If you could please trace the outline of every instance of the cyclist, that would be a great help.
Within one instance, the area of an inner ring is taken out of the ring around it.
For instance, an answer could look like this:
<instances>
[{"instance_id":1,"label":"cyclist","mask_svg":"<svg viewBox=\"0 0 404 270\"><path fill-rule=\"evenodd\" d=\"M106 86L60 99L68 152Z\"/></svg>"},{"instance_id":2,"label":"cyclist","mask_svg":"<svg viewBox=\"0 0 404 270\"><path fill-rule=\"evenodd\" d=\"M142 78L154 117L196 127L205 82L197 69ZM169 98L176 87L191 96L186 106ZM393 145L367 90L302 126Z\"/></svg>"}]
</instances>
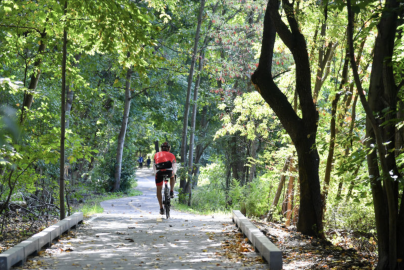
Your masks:
<instances>
[{"instance_id":1,"label":"cyclist","mask_svg":"<svg viewBox=\"0 0 404 270\"><path fill-rule=\"evenodd\" d=\"M168 142L164 142L161 146L161 152L157 152L154 157L153 170L155 177L157 196L160 207L160 214L163 215L164 213L164 209L162 203L162 191L164 175L167 175L170 179L170 197L174 199L174 193L173 193L175 181L175 176L177 169L176 159L174 155L170 151L170 146Z\"/></svg>"}]
</instances>

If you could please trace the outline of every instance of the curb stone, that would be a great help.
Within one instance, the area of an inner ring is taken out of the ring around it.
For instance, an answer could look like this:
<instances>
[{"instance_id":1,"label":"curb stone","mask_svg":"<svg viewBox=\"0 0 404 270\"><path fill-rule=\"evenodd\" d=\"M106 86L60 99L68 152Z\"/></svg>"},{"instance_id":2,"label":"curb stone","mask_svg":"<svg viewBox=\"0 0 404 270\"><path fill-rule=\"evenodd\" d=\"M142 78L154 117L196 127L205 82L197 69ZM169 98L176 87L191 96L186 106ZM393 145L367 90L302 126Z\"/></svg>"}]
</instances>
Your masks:
<instances>
[{"instance_id":1,"label":"curb stone","mask_svg":"<svg viewBox=\"0 0 404 270\"><path fill-rule=\"evenodd\" d=\"M53 240L69 230L73 227L76 227L78 223L83 223L83 212L77 212L42 231L34 235L28 239L20 243L6 251L0 254L0 270L9 270L13 266L18 265L22 265L26 260L28 256L39 252L43 246L51 244Z\"/></svg>"},{"instance_id":2,"label":"curb stone","mask_svg":"<svg viewBox=\"0 0 404 270\"><path fill-rule=\"evenodd\" d=\"M269 269L274 270L282 270L282 251L277 248L260 230L256 227L238 210L233 210L232 217L233 221L236 225L247 237L251 242L255 248L259 251L262 256L268 263Z\"/></svg>"}]
</instances>

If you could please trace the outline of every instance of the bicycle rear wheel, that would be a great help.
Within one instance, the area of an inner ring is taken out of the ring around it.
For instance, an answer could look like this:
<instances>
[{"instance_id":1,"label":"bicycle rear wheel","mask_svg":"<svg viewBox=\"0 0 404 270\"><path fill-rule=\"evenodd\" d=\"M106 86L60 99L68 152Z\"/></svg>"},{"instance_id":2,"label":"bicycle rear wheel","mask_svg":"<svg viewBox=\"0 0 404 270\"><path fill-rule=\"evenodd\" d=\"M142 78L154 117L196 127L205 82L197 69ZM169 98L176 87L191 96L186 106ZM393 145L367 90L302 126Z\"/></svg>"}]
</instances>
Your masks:
<instances>
[{"instance_id":1,"label":"bicycle rear wheel","mask_svg":"<svg viewBox=\"0 0 404 270\"><path fill-rule=\"evenodd\" d=\"M170 201L169 190L167 186L165 186L164 191L164 206L167 220L170 216Z\"/></svg>"},{"instance_id":2,"label":"bicycle rear wheel","mask_svg":"<svg viewBox=\"0 0 404 270\"><path fill-rule=\"evenodd\" d=\"M168 201L168 205L167 205L165 210L166 214L166 218L169 219L170 217L170 206Z\"/></svg>"}]
</instances>

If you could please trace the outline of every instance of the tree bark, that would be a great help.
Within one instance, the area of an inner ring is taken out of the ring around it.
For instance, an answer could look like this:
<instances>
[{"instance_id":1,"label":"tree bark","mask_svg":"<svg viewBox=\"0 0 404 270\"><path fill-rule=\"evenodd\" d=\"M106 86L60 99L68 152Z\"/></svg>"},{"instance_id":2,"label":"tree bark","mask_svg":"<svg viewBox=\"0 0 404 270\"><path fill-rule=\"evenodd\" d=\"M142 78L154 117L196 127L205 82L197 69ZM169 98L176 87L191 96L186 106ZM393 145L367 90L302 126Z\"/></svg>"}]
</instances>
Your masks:
<instances>
[{"instance_id":1,"label":"tree bark","mask_svg":"<svg viewBox=\"0 0 404 270\"><path fill-rule=\"evenodd\" d=\"M38 58L34 63L34 70L31 76L30 83L28 87L28 91L35 91L37 87L40 77L41 74L40 67L42 63L42 55L44 52L46 48L46 44L44 39L45 39L47 34L45 29L41 34L41 38L39 47L38 52ZM25 113L26 109L30 109L32 105L33 101L33 95L25 90L23 102L21 110L20 123L21 124L24 122L25 118Z\"/></svg>"},{"instance_id":2,"label":"tree bark","mask_svg":"<svg viewBox=\"0 0 404 270\"><path fill-rule=\"evenodd\" d=\"M201 2L198 17L198 22L195 37L194 46L193 50L192 57L188 79L187 93L186 102L184 107L183 128L182 133L181 156L181 164L185 165L187 149L187 139L188 119L190 102L191 94L191 90L193 78L194 68L196 60L196 56L198 51L198 46L200 35L200 30L202 22L202 17L204 9L205 4L205 0L201 0Z\"/></svg>"},{"instance_id":3,"label":"tree bark","mask_svg":"<svg viewBox=\"0 0 404 270\"><path fill-rule=\"evenodd\" d=\"M159 141L157 139L154 143L155 147L155 151L156 153L160 151Z\"/></svg>"},{"instance_id":4,"label":"tree bark","mask_svg":"<svg viewBox=\"0 0 404 270\"><path fill-rule=\"evenodd\" d=\"M230 141L231 141L230 148L231 146L230 155L230 164L233 178L239 181L240 185L244 186L244 180L245 175L244 168L244 159L243 155L244 149L241 145L242 143L242 138L239 131L238 131L232 135Z\"/></svg>"},{"instance_id":5,"label":"tree bark","mask_svg":"<svg viewBox=\"0 0 404 270\"><path fill-rule=\"evenodd\" d=\"M395 84L392 59L397 26L398 9L399 3L394 0L387 0L378 26L378 32L375 45L369 89L368 100L366 100L355 62L355 57L353 47L353 16L350 0L347 0L348 12L348 38L350 53L351 65L360 100L365 110L367 118L367 134L372 142L376 142L377 156L381 166L383 186L373 173L376 169L375 160L369 160L373 152L368 155L368 167L374 203L376 224L378 236L379 260L377 269L398 269L404 262L397 262L398 256L403 249L402 243L398 243L404 228L399 228L400 218L403 214L403 207L399 212L398 197L398 183L402 178L398 171L394 155L395 126L390 121L395 119L397 110L397 88ZM376 119L374 113L380 113L380 117ZM382 111L388 107L387 113ZM386 204L388 208L383 210ZM384 142L392 142L387 144Z\"/></svg>"},{"instance_id":6,"label":"tree bark","mask_svg":"<svg viewBox=\"0 0 404 270\"><path fill-rule=\"evenodd\" d=\"M257 158L257 152L258 142L258 138L255 138L251 143L251 155L250 155L252 159L248 178L248 182L252 182L252 181L254 178L256 170L256 163L255 159Z\"/></svg>"},{"instance_id":7,"label":"tree bark","mask_svg":"<svg viewBox=\"0 0 404 270\"><path fill-rule=\"evenodd\" d=\"M293 225L296 225L298 220L299 214L299 205L296 203L293 209ZM296 194L299 194L300 193L299 178L296 184L297 185L297 189Z\"/></svg>"},{"instance_id":8,"label":"tree bark","mask_svg":"<svg viewBox=\"0 0 404 270\"><path fill-rule=\"evenodd\" d=\"M201 131L199 136L200 138L199 143L196 148L195 160L195 164L199 164L202 156L207 147L209 146L211 142L207 142L203 146L201 141L206 137L206 130L208 126L209 122L207 118L208 109L208 105L205 105L202 110L201 123ZM196 170L194 174L194 179L193 183L192 188L196 187L198 183L198 179L199 175L200 167L201 166L197 165Z\"/></svg>"},{"instance_id":9,"label":"tree bark","mask_svg":"<svg viewBox=\"0 0 404 270\"><path fill-rule=\"evenodd\" d=\"M295 172L295 169L293 163L293 159L291 163L290 161L290 171L291 175L289 177L288 189L287 196L287 205L286 218L286 222L285 224L287 227L291 225L291 221L293 210L292 212L293 207L294 195L294 186L295 176L294 176L291 174Z\"/></svg>"},{"instance_id":10,"label":"tree bark","mask_svg":"<svg viewBox=\"0 0 404 270\"><path fill-rule=\"evenodd\" d=\"M404 141L404 127L400 127L402 128L397 128L396 133L395 144L396 142L395 148L395 152L396 158L399 154L403 153ZM403 100L399 100L398 103L397 119L404 119L404 104Z\"/></svg>"},{"instance_id":11,"label":"tree bark","mask_svg":"<svg viewBox=\"0 0 404 270\"><path fill-rule=\"evenodd\" d=\"M345 85L347 80L349 61L348 54L348 50L346 50L343 69L342 74L342 79L339 88L339 92L337 93L332 101L331 117L330 130L330 139L329 148L326 166L323 187L323 195L322 193L323 201L323 217L326 210L326 206L328 194L328 192L331 176L332 167L332 163L334 159L334 152L336 136L336 123L337 111L338 103L340 98L343 93L342 91Z\"/></svg>"},{"instance_id":12,"label":"tree bark","mask_svg":"<svg viewBox=\"0 0 404 270\"><path fill-rule=\"evenodd\" d=\"M330 63L335 51L335 49L338 44L338 42L333 43L331 42L325 47L326 41L326 34L328 14L328 1L324 1L324 4L321 0L321 4L324 8L324 20L321 26L321 31L320 33L321 39L315 43L321 42L322 43L319 48L318 59L318 64L315 83L313 95L314 100L317 102L318 96L322 86L329 74L330 68ZM324 48L326 48L325 50L324 52Z\"/></svg>"},{"instance_id":13,"label":"tree bark","mask_svg":"<svg viewBox=\"0 0 404 270\"><path fill-rule=\"evenodd\" d=\"M70 123L70 116L73 103L74 96L74 92L75 91L71 90L70 83L67 83L66 88L66 94L67 92L66 99L66 106L65 110L66 118L66 129L69 129ZM81 55L82 54L79 54L75 56L76 63L71 66L76 67L77 67L79 59L80 59Z\"/></svg>"},{"instance_id":14,"label":"tree bark","mask_svg":"<svg viewBox=\"0 0 404 270\"><path fill-rule=\"evenodd\" d=\"M61 126L60 149L60 178L59 185L60 187L59 192L60 202L59 200L60 206L60 220L65 219L65 197L64 193L65 185L64 180L65 172L64 167L65 169L65 123L66 125L65 118L65 109L66 87L66 76L67 54L67 27L65 24L63 35L63 46L62 69L62 76L61 111ZM65 0L64 9L64 17L67 13L68 0ZM29 108L31 104L27 104L27 108ZM32 103L32 96L31 101Z\"/></svg>"},{"instance_id":15,"label":"tree bark","mask_svg":"<svg viewBox=\"0 0 404 270\"><path fill-rule=\"evenodd\" d=\"M204 53L205 52L201 51L199 62L198 73L196 82L194 90L193 101L192 117L191 122L191 128L189 148L188 172L188 175L187 190L186 190L189 195L188 206L192 205L191 204L192 189L193 181L193 173L194 171L193 160L195 131L196 122L197 108L198 94L200 83L201 77L201 73L203 68L204 62Z\"/></svg>"},{"instance_id":16,"label":"tree bark","mask_svg":"<svg viewBox=\"0 0 404 270\"><path fill-rule=\"evenodd\" d=\"M359 171L360 167L359 165L352 174L351 177L354 179L351 182L349 187L348 190L346 197L345 202L348 203L350 198L351 198L353 189L355 186L355 179Z\"/></svg>"},{"instance_id":17,"label":"tree bark","mask_svg":"<svg viewBox=\"0 0 404 270\"><path fill-rule=\"evenodd\" d=\"M290 162L291 160L291 156L288 156L285 161L285 163L281 173L281 176L279 184L272 204L272 209L274 209L277 207L282 191L285 181L286 177L286 173L289 167Z\"/></svg>"},{"instance_id":18,"label":"tree bark","mask_svg":"<svg viewBox=\"0 0 404 270\"><path fill-rule=\"evenodd\" d=\"M353 101L352 110L352 115L349 129L348 138L350 138L350 145L347 145L345 149L345 156L348 156L352 147L353 143L352 135L353 133L353 129L355 125L356 117L356 108L358 97L358 95L355 95L353 93L354 84L353 81L350 85L349 91L353 94L348 95L345 96L344 101L345 106L343 111L339 116L339 117L341 121L340 125L341 129L344 123L342 119L344 118L352 101L352 95L354 95ZM341 179L339 183L337 191L336 200L340 199L341 197L342 188L343 184L343 179ZM359 50L358 55L362 55L365 43L367 38L365 37L362 42ZM368 63L362 68L363 74L365 74L365 71L368 69L370 62L366 62ZM357 68L359 68L361 60L361 58L359 58L356 64L357 64ZM349 59L349 55L346 55L345 59ZM356 174L359 171L357 170ZM364 75L361 77L363 78ZM338 130L335 131L338 132Z\"/></svg>"},{"instance_id":19,"label":"tree bark","mask_svg":"<svg viewBox=\"0 0 404 270\"><path fill-rule=\"evenodd\" d=\"M284 23L278 11L279 2L275 0L270 0L267 7L264 22L264 30L262 44L262 49L258 68L252 76L252 81L264 99L274 111L291 138L296 148L298 159L298 166L300 181L300 199L299 218L297 226L297 230L307 235L317 235L324 238L323 230L322 215L322 203L320 191L319 170L319 155L315 148L318 116L312 95L310 66L305 39L301 33L293 12L293 6L286 0L282 0L282 5L287 15L289 27ZM277 33L285 44L291 51L295 60L296 66L296 90L298 94L302 113L302 118L299 117L293 109L287 98L281 91L274 81L271 74L273 55L273 51L276 33Z\"/></svg>"},{"instance_id":20,"label":"tree bark","mask_svg":"<svg viewBox=\"0 0 404 270\"><path fill-rule=\"evenodd\" d=\"M352 114L348 136L348 138L352 138L350 140L350 146L346 146L345 152L345 156L348 156L350 151L350 148L352 148L353 141L352 137L353 131L355 125L356 117L356 108L358 97L358 95L355 95L352 107ZM340 199L341 197L342 188L343 182L341 179L340 182L338 186L338 190L337 192L336 199Z\"/></svg>"},{"instance_id":21,"label":"tree bark","mask_svg":"<svg viewBox=\"0 0 404 270\"><path fill-rule=\"evenodd\" d=\"M115 192L119 191L120 189L121 178L122 160L124 144L126 133L128 122L130 109L131 99L130 89L132 72L132 68L128 68L126 76L125 98L123 118L120 132L118 138L117 152L116 156L115 171L115 182L113 190Z\"/></svg>"},{"instance_id":22,"label":"tree bark","mask_svg":"<svg viewBox=\"0 0 404 270\"><path fill-rule=\"evenodd\" d=\"M202 15L204 10L205 0L201 0L200 8L198 16L198 22L196 31L193 51L189 74L188 77L188 81L186 101L184 106L183 127L182 133L181 150L181 157L180 161L184 168L186 167L187 143L188 121L190 103L191 93L191 89L193 78L194 68L196 60L197 50L198 52L198 46L200 35L200 30L202 22ZM186 185L187 181L186 180L186 176L181 176L180 183L180 187L183 191L187 189Z\"/></svg>"}]
</instances>

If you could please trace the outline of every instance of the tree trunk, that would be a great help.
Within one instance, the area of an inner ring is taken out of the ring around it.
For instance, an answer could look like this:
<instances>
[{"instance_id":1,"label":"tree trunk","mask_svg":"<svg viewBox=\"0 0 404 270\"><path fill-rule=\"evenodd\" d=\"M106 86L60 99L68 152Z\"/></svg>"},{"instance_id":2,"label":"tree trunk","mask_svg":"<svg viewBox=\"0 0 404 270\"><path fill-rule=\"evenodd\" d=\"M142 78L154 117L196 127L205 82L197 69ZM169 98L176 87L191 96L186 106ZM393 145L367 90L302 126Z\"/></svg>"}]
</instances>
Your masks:
<instances>
[{"instance_id":1,"label":"tree trunk","mask_svg":"<svg viewBox=\"0 0 404 270\"><path fill-rule=\"evenodd\" d=\"M294 195L294 186L295 176L291 175L295 172L295 169L292 161L291 163L290 161L290 172L291 174L289 178L288 188L287 197L287 202L286 221L286 225L287 227L291 225L291 221L293 210L292 212L293 207Z\"/></svg>"},{"instance_id":2,"label":"tree trunk","mask_svg":"<svg viewBox=\"0 0 404 270\"><path fill-rule=\"evenodd\" d=\"M255 175L256 169L256 163L255 159L257 158L257 154L258 138L255 138L251 143L251 157L252 159L248 178L248 182L252 182L253 179Z\"/></svg>"},{"instance_id":3,"label":"tree trunk","mask_svg":"<svg viewBox=\"0 0 404 270\"><path fill-rule=\"evenodd\" d=\"M352 148L353 144L353 140L352 136L353 132L353 129L355 125L356 117L356 108L358 97L358 95L354 94L353 93L354 84L353 81L350 85L349 92L353 94L349 95L346 95L344 100L345 104L345 107L342 114L341 113L339 117L341 121L340 127L342 128L344 121L342 120L345 116L352 101L352 95L354 95L352 109L352 115L349 129L348 138L350 138L350 145L347 145L345 149L345 157L349 156L350 150ZM339 183L336 198L337 202L341 197L343 183L343 179L341 179ZM365 43L366 43L366 38L364 38L360 46L359 53L357 54L362 55ZM368 69L370 62L366 62L368 63L362 68L363 74L362 79L364 75L366 70ZM359 68L361 58L359 58L357 62L357 67ZM346 56L345 58L347 59L350 57ZM358 172L359 168L358 169L356 173Z\"/></svg>"},{"instance_id":4,"label":"tree trunk","mask_svg":"<svg viewBox=\"0 0 404 270\"><path fill-rule=\"evenodd\" d=\"M348 156L353 144L353 138L352 140L353 130L355 125L356 117L356 108L358 97L358 95L355 95L352 107L352 114L348 136L348 138L352 138L350 140L350 145L346 146L345 152L345 156ZM339 185L338 184L338 189L336 197L336 199L341 199L341 197L343 182L341 178ZM358 167L358 169L357 172L359 169Z\"/></svg>"},{"instance_id":5,"label":"tree trunk","mask_svg":"<svg viewBox=\"0 0 404 270\"><path fill-rule=\"evenodd\" d=\"M293 209L293 225L297 226L296 225L298 220L299 214L299 205L296 203ZM296 194L299 194L300 192L299 180L298 178L297 185L297 190Z\"/></svg>"},{"instance_id":6,"label":"tree trunk","mask_svg":"<svg viewBox=\"0 0 404 270\"><path fill-rule=\"evenodd\" d=\"M117 152L116 156L115 171L115 182L114 186L113 191L116 192L120 190L121 175L122 163L123 150L127 127L129 116L131 100L130 87L131 83L132 67L127 70L126 78L125 99L124 108L123 121L122 119L121 129L118 138Z\"/></svg>"},{"instance_id":7,"label":"tree trunk","mask_svg":"<svg viewBox=\"0 0 404 270\"><path fill-rule=\"evenodd\" d=\"M367 134L372 142L377 145L377 157L381 164L383 187L375 174L377 162L369 158L375 155L374 151L368 154L368 167L374 201L376 225L378 235L379 261L376 269L396 269L404 265L404 261L398 262L399 254L404 254L404 248L402 244L397 242L404 232L404 228L397 225L402 223L400 217L404 218L404 208L399 209L398 200L398 182L402 181L402 177L398 171L394 154L395 140L395 125L390 122L395 120L397 109L397 87L395 83L392 58L397 27L398 8L399 4L396 0L386 0L379 24L377 26L378 32L375 44L368 98L366 99L355 62L355 57L353 47L353 15L350 0L347 0L348 12L348 36L351 65L360 100L365 110L367 118ZM375 118L374 113L380 113L381 117ZM389 110L384 113L385 108ZM392 142L387 144L384 142Z\"/></svg>"},{"instance_id":8,"label":"tree trunk","mask_svg":"<svg viewBox=\"0 0 404 270\"><path fill-rule=\"evenodd\" d=\"M198 17L198 22L195 37L194 46L193 50L192 57L188 79L187 93L186 102L184 107L183 128L182 133L181 156L181 162L185 168L186 155L187 151L187 139L188 119L190 102L191 94L191 90L193 78L194 68L196 60L196 56L198 51L198 46L200 35L200 30L202 22L202 17L204 9L205 4L205 0L201 0L201 2Z\"/></svg>"},{"instance_id":9,"label":"tree trunk","mask_svg":"<svg viewBox=\"0 0 404 270\"><path fill-rule=\"evenodd\" d=\"M351 198L353 189L355 186L355 179L359 171L360 167L359 165L354 172L353 172L351 177L354 179L352 180L348 189L347 195L346 196L345 203L348 203L349 199Z\"/></svg>"},{"instance_id":10,"label":"tree trunk","mask_svg":"<svg viewBox=\"0 0 404 270\"><path fill-rule=\"evenodd\" d=\"M403 153L404 141L404 127L402 127L396 130L396 134L395 143L396 143L395 148L395 152L396 158L399 154ZM400 101L399 99L398 104L397 119L404 119L404 103L401 99Z\"/></svg>"},{"instance_id":11,"label":"tree trunk","mask_svg":"<svg viewBox=\"0 0 404 270\"><path fill-rule=\"evenodd\" d=\"M272 208L274 209L277 207L282 191L286 177L286 173L289 167L290 162L292 157L290 156L288 156L285 161L285 163L281 173L281 176L279 184L272 204Z\"/></svg>"},{"instance_id":12,"label":"tree trunk","mask_svg":"<svg viewBox=\"0 0 404 270\"><path fill-rule=\"evenodd\" d=\"M46 48L45 37L46 39L46 30L40 34L41 38L39 47L38 52L38 58L34 63L34 70L31 76L30 83L28 87L28 91L35 91L37 87L40 77L41 73L40 68L42 61L42 55L44 52ZM26 109L30 109L32 105L33 101L33 95L25 90L23 102L21 110L20 123L21 124L23 123L25 119L25 115L24 114Z\"/></svg>"},{"instance_id":13,"label":"tree trunk","mask_svg":"<svg viewBox=\"0 0 404 270\"><path fill-rule=\"evenodd\" d=\"M274 111L294 143L297 152L298 160L298 166L300 181L300 199L299 218L297 226L297 230L307 235L317 235L324 238L322 218L322 203L320 191L319 170L319 155L315 148L318 116L312 95L310 66L305 38L301 33L297 22L294 16L293 7L290 3L284 0L282 6L288 14L287 19L289 23L289 27L283 22L278 10L279 2L275 0L269 0L264 21L264 30L262 44L262 49L258 68L252 76L252 81L264 99ZM302 113L302 118L299 117L293 109L287 98L275 83L271 75L274 44L275 42L276 32L291 51L295 60L296 66L296 90L298 94Z\"/></svg>"},{"instance_id":14,"label":"tree trunk","mask_svg":"<svg viewBox=\"0 0 404 270\"><path fill-rule=\"evenodd\" d=\"M206 137L206 130L208 126L209 122L207 118L208 109L208 105L205 105L202 110L201 123L201 131L199 136L200 138L199 143L196 148L195 160L195 164L198 164L199 164L203 154L206 149L211 143L211 141L207 142L203 146L201 141ZM196 187L198 183L198 179L200 170L200 166L198 165L197 165L196 170L194 174L194 179L192 188Z\"/></svg>"},{"instance_id":15,"label":"tree trunk","mask_svg":"<svg viewBox=\"0 0 404 270\"><path fill-rule=\"evenodd\" d=\"M65 118L65 109L66 87L66 76L67 54L67 27L65 24L64 28L63 39L63 46L62 69L62 75L61 112L61 126L60 149L60 179L59 184L60 188L59 190L60 216L60 220L65 219L65 200L64 202L65 197L64 193L65 185L64 181L65 171L65 123L66 125ZM64 9L64 14L66 17L67 11L68 0L65 0ZM30 108L30 104L27 104L27 108ZM23 115L21 115L21 120L23 120ZM31 102L32 104L32 95L31 97ZM39 80L39 73L38 78Z\"/></svg>"},{"instance_id":16,"label":"tree trunk","mask_svg":"<svg viewBox=\"0 0 404 270\"><path fill-rule=\"evenodd\" d=\"M338 42L334 43L330 42L327 47L325 46L326 42L326 31L327 27L328 9L328 4L327 0L324 4L324 22L322 23L320 35L320 40L316 41L316 44L321 43L319 46L318 60L318 64L315 83L313 95L314 100L317 102L319 93L321 88L329 74L330 68L330 64L334 54L336 46L338 45Z\"/></svg>"},{"instance_id":17,"label":"tree trunk","mask_svg":"<svg viewBox=\"0 0 404 270\"><path fill-rule=\"evenodd\" d=\"M240 132L239 131L235 133L234 133L231 138L231 143L230 148L231 146L230 155L230 164L233 178L239 181L240 185L244 185L244 159L242 156L243 151L240 140L241 140Z\"/></svg>"},{"instance_id":18,"label":"tree trunk","mask_svg":"<svg viewBox=\"0 0 404 270\"><path fill-rule=\"evenodd\" d=\"M66 118L66 129L69 129L70 123L70 116L73 103L74 95L73 89L72 91L69 83L67 83L66 88L66 106L65 110ZM76 67L77 67L79 59L81 58L81 54L79 54L75 56L76 63L71 66Z\"/></svg>"},{"instance_id":19,"label":"tree trunk","mask_svg":"<svg viewBox=\"0 0 404 270\"><path fill-rule=\"evenodd\" d=\"M336 122L338 103L341 96L343 92L342 91L345 85L347 80L349 61L348 54L348 50L346 50L343 69L342 74L342 79L339 88L339 92L335 96L332 102L331 116L330 131L330 139L329 148L326 166L323 187L323 192L322 196L323 200L323 217L326 210L326 206L328 194L328 192L331 176L332 167L332 163L334 159L334 152L336 136Z\"/></svg>"},{"instance_id":20,"label":"tree trunk","mask_svg":"<svg viewBox=\"0 0 404 270\"><path fill-rule=\"evenodd\" d=\"M198 94L201 77L201 73L203 68L204 62L204 53L202 49L199 60L199 65L197 78L194 90L193 101L192 117L191 122L191 130L189 148L188 172L188 176L187 191L189 194L188 206L192 205L191 204L191 199L193 180L193 170L194 172L193 160L195 131L196 121L197 108Z\"/></svg>"},{"instance_id":21,"label":"tree trunk","mask_svg":"<svg viewBox=\"0 0 404 270\"><path fill-rule=\"evenodd\" d=\"M160 151L159 141L157 139L154 143L155 147L155 151L156 153Z\"/></svg>"}]
</instances>

